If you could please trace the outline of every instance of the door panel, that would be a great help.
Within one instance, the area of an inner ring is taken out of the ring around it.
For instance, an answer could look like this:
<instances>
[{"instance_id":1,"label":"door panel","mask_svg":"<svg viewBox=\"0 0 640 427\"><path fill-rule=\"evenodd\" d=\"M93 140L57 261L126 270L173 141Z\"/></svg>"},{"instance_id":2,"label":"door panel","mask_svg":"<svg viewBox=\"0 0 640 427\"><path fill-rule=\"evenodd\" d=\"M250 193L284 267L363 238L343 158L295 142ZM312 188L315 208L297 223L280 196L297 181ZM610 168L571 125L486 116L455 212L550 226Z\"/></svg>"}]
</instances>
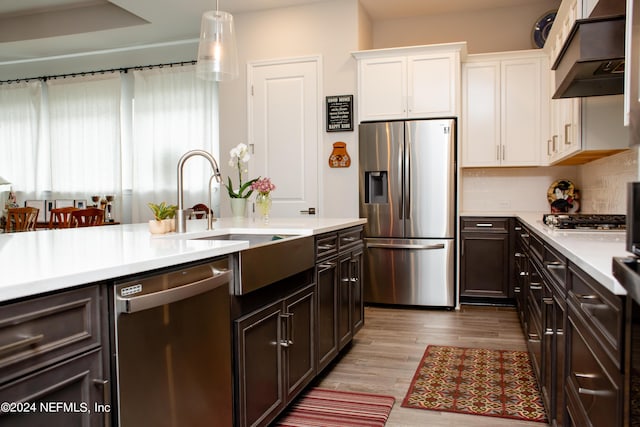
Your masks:
<instances>
[{"instance_id":1,"label":"door panel","mask_svg":"<svg viewBox=\"0 0 640 427\"><path fill-rule=\"evenodd\" d=\"M251 168L250 177L265 176L270 178L277 188L271 195L273 200L271 215L275 217L291 217L301 215L300 211L318 207L318 152L320 129L318 71L320 58L306 58L304 59L251 64L249 68L249 139L254 148L253 164Z\"/></svg>"},{"instance_id":2,"label":"door panel","mask_svg":"<svg viewBox=\"0 0 640 427\"><path fill-rule=\"evenodd\" d=\"M453 238L455 234L455 120L426 120L424 121L407 121L405 128L405 238Z\"/></svg>"},{"instance_id":3,"label":"door panel","mask_svg":"<svg viewBox=\"0 0 640 427\"><path fill-rule=\"evenodd\" d=\"M452 307L454 303L454 240L450 239L365 239L365 264L364 268L365 302L378 303Z\"/></svg>"},{"instance_id":4,"label":"door panel","mask_svg":"<svg viewBox=\"0 0 640 427\"><path fill-rule=\"evenodd\" d=\"M402 195L403 190L402 185L402 155L404 147L404 122L362 123L359 128L360 134L359 159L360 169L360 217L369 218L365 228L365 234L369 236L382 237L403 237L404 233L401 217L403 204Z\"/></svg>"}]
</instances>

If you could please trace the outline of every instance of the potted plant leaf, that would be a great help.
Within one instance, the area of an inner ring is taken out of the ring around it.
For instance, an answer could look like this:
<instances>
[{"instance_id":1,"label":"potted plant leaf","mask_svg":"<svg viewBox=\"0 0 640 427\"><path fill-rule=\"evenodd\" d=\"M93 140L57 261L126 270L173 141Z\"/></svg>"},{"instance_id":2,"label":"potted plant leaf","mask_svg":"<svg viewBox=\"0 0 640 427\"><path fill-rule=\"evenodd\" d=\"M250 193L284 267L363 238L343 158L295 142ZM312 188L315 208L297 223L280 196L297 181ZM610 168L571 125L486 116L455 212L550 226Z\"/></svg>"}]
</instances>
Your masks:
<instances>
[{"instance_id":1,"label":"potted plant leaf","mask_svg":"<svg viewBox=\"0 0 640 427\"><path fill-rule=\"evenodd\" d=\"M177 209L177 205L168 205L164 201L159 204L152 203L148 203L149 208L153 211L154 219L149 221L149 229L152 234L163 234L175 230L175 224L174 217Z\"/></svg>"}]
</instances>

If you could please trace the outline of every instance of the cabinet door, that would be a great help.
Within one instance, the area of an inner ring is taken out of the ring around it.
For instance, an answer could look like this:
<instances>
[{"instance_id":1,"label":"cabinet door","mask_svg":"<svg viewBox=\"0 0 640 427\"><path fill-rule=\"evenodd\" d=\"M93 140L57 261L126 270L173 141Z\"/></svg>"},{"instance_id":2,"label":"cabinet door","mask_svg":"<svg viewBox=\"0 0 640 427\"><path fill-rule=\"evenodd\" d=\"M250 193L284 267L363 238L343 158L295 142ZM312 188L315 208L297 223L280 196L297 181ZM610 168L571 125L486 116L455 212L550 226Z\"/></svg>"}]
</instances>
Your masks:
<instances>
[{"instance_id":1,"label":"cabinet door","mask_svg":"<svg viewBox=\"0 0 640 427\"><path fill-rule=\"evenodd\" d=\"M509 271L509 235L505 233L479 233L470 232L461 234L461 268L460 297L477 297L504 298L508 297Z\"/></svg>"},{"instance_id":2,"label":"cabinet door","mask_svg":"<svg viewBox=\"0 0 640 427\"><path fill-rule=\"evenodd\" d=\"M407 70L406 57L390 57L386 58L364 59L359 62L359 100L360 120L364 121L406 118Z\"/></svg>"},{"instance_id":3,"label":"cabinet door","mask_svg":"<svg viewBox=\"0 0 640 427\"><path fill-rule=\"evenodd\" d=\"M457 55L453 53L443 53L438 55L431 55L409 56L408 61L408 95L407 102L408 108L407 117L412 118L458 116L457 99L457 86L456 82L459 78Z\"/></svg>"},{"instance_id":4,"label":"cabinet door","mask_svg":"<svg viewBox=\"0 0 640 427\"><path fill-rule=\"evenodd\" d=\"M0 389L0 394L2 402L20 402L25 405L23 410L12 413L1 413L2 425L15 427L50 426L80 427L89 426L110 426L111 409L108 404L108 386L103 376L101 347L3 385ZM74 406L60 407L56 405L61 403Z\"/></svg>"},{"instance_id":5,"label":"cabinet door","mask_svg":"<svg viewBox=\"0 0 640 427\"><path fill-rule=\"evenodd\" d=\"M516 166L539 165L542 139L542 135L547 135L542 116L542 59L538 58L505 60L501 62L501 80L502 84L501 97L501 133L502 149L500 155L502 166ZM545 97L544 102L549 103L549 98ZM548 115L548 106L544 111ZM549 117L545 117L547 124Z\"/></svg>"},{"instance_id":6,"label":"cabinet door","mask_svg":"<svg viewBox=\"0 0 640 427\"><path fill-rule=\"evenodd\" d=\"M500 129L500 62L496 61L489 62L474 62L463 64L463 98L462 143L462 166L494 166L499 165Z\"/></svg>"},{"instance_id":7,"label":"cabinet door","mask_svg":"<svg viewBox=\"0 0 640 427\"><path fill-rule=\"evenodd\" d=\"M352 315L352 308L351 275L351 256L348 254L340 257L338 261L339 267L338 300L338 329L339 351L353 338Z\"/></svg>"},{"instance_id":8,"label":"cabinet door","mask_svg":"<svg viewBox=\"0 0 640 427\"><path fill-rule=\"evenodd\" d=\"M266 425L286 404L282 379L283 371L282 349L285 344L282 330L283 320L282 301L278 301L235 321L236 336L237 386L236 395L238 424L243 427L250 426Z\"/></svg>"},{"instance_id":9,"label":"cabinet door","mask_svg":"<svg viewBox=\"0 0 640 427\"><path fill-rule=\"evenodd\" d=\"M283 314L284 326L284 332L285 372L285 381L287 392L287 402L297 395L315 376L316 371L315 352L315 283L303 289L285 300L285 310Z\"/></svg>"},{"instance_id":10,"label":"cabinet door","mask_svg":"<svg viewBox=\"0 0 640 427\"><path fill-rule=\"evenodd\" d=\"M317 265L316 275L318 316L317 327L318 332L317 349L318 372L325 368L333 359L338 354L337 321L337 315L338 267L336 259L334 258L321 263Z\"/></svg>"},{"instance_id":11,"label":"cabinet door","mask_svg":"<svg viewBox=\"0 0 640 427\"><path fill-rule=\"evenodd\" d=\"M360 250L353 253L351 257L351 281L352 319L353 335L360 330L364 324L364 309L363 286L363 251Z\"/></svg>"}]
</instances>

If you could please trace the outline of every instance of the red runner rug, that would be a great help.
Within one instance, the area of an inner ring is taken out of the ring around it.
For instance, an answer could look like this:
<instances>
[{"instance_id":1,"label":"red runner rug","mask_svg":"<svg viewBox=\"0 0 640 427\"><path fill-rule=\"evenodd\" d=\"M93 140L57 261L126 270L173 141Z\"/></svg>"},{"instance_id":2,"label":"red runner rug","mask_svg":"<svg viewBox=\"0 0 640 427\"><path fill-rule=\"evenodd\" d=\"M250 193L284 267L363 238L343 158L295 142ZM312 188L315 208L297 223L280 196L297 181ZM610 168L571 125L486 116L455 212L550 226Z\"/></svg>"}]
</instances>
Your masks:
<instances>
[{"instance_id":1,"label":"red runner rug","mask_svg":"<svg viewBox=\"0 0 640 427\"><path fill-rule=\"evenodd\" d=\"M348 392L317 388L312 388L294 402L288 412L280 419L276 425L285 427L380 427L384 426L395 401L394 397L364 393Z\"/></svg>"},{"instance_id":2,"label":"red runner rug","mask_svg":"<svg viewBox=\"0 0 640 427\"><path fill-rule=\"evenodd\" d=\"M403 407L498 417L531 421L547 422L544 408L527 352L436 346L431 345L427 348L407 394L402 404Z\"/></svg>"}]
</instances>

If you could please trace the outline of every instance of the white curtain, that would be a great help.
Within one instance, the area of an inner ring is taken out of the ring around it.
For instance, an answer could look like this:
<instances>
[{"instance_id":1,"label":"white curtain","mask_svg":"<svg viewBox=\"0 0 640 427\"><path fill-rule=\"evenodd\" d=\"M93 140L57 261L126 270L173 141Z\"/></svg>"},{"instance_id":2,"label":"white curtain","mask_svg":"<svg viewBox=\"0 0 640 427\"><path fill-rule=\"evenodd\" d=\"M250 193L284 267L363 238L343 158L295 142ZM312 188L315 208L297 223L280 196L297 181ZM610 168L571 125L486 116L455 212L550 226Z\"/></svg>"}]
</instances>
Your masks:
<instances>
[{"instance_id":1,"label":"white curtain","mask_svg":"<svg viewBox=\"0 0 640 427\"><path fill-rule=\"evenodd\" d=\"M51 152L51 187L54 197L63 194L67 197L78 198L86 198L95 195L120 194L122 190L121 181L120 95L121 87L119 73L112 73L95 76L51 80L47 82L48 92L49 131Z\"/></svg>"},{"instance_id":2,"label":"white curtain","mask_svg":"<svg viewBox=\"0 0 640 427\"><path fill-rule=\"evenodd\" d=\"M169 204L177 204L177 165L181 156L189 150L200 149L207 151L219 160L217 84L195 78L195 66L183 66L134 71L134 91L132 157L132 222L140 222L152 219L152 214L147 206L148 202L158 203L165 201ZM200 203L209 205L207 188L212 171L208 162L200 157L192 157L186 162L184 170L184 208ZM219 185L213 181L213 209L217 210L219 195Z\"/></svg>"},{"instance_id":3,"label":"white curtain","mask_svg":"<svg viewBox=\"0 0 640 427\"><path fill-rule=\"evenodd\" d=\"M12 189L19 194L21 200L35 198L38 191L43 191L47 189L47 169L41 156L39 150L42 146L39 139L41 123L41 81L36 81L0 85L0 176L12 183Z\"/></svg>"}]
</instances>

